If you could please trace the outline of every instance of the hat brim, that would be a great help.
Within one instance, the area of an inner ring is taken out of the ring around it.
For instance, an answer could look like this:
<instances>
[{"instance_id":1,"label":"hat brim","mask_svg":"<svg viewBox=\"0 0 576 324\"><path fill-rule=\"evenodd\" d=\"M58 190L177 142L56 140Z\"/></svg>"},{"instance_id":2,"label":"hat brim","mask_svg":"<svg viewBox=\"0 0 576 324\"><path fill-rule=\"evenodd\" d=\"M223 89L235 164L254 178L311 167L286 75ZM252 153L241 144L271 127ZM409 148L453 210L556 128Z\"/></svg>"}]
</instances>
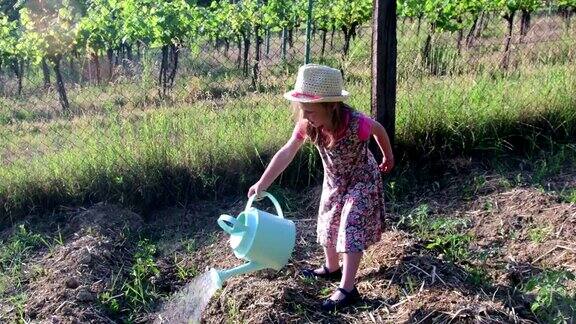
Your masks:
<instances>
[{"instance_id":1,"label":"hat brim","mask_svg":"<svg viewBox=\"0 0 576 324\"><path fill-rule=\"evenodd\" d=\"M283 95L284 98L290 101L296 102L311 103L334 102L342 102L348 99L349 94L346 90L342 90L341 95L339 96L331 96L321 97L317 96L313 97L308 97L304 95L299 94L296 90L292 90L287 92Z\"/></svg>"}]
</instances>

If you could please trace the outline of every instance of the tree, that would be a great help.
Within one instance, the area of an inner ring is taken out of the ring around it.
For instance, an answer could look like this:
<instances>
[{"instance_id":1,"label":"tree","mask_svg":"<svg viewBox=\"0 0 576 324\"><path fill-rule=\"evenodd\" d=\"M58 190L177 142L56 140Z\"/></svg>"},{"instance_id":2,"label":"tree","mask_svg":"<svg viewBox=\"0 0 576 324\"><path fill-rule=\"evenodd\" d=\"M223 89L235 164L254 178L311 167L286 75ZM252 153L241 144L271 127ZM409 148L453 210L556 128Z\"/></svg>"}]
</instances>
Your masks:
<instances>
[{"instance_id":1,"label":"tree","mask_svg":"<svg viewBox=\"0 0 576 324\"><path fill-rule=\"evenodd\" d=\"M122 43L120 19L122 15L120 2L113 0L92 0L86 16L82 18L79 28L78 47L83 47L86 53L95 64L95 71L97 83L101 83L100 70L100 55L104 52L108 53L109 59L109 78L113 78L113 71L114 65L112 57L113 50L118 49Z\"/></svg>"},{"instance_id":2,"label":"tree","mask_svg":"<svg viewBox=\"0 0 576 324\"><path fill-rule=\"evenodd\" d=\"M230 20L232 28L237 34L238 47L239 51L242 51L242 62L241 67L245 76L248 76L249 72L249 64L248 60L252 34L256 27L260 25L258 13L258 0L245 0L234 4L232 9L233 15L230 16Z\"/></svg>"},{"instance_id":3,"label":"tree","mask_svg":"<svg viewBox=\"0 0 576 324\"><path fill-rule=\"evenodd\" d=\"M347 56L350 46L351 39L355 37L359 26L369 21L372 15L372 0L334 0L332 6L332 14L335 21L335 25L341 29L344 35L343 56Z\"/></svg>"},{"instance_id":4,"label":"tree","mask_svg":"<svg viewBox=\"0 0 576 324\"><path fill-rule=\"evenodd\" d=\"M576 12L576 0L556 0L556 4L558 8L558 9L562 14L563 15L566 22L566 29L570 29L570 24L571 18Z\"/></svg>"},{"instance_id":5,"label":"tree","mask_svg":"<svg viewBox=\"0 0 576 324\"><path fill-rule=\"evenodd\" d=\"M467 10L472 20L472 25L466 37L466 44L468 47L472 46L476 38L478 38L482 32L484 24L483 19L485 19L485 12L491 9L490 6L492 0L469 0L468 3Z\"/></svg>"},{"instance_id":6,"label":"tree","mask_svg":"<svg viewBox=\"0 0 576 324\"><path fill-rule=\"evenodd\" d=\"M22 1L14 0L4 0L0 2L0 15L7 17L9 21L15 21L19 19L18 9L17 4Z\"/></svg>"},{"instance_id":7,"label":"tree","mask_svg":"<svg viewBox=\"0 0 576 324\"><path fill-rule=\"evenodd\" d=\"M419 0L397 0L397 14L399 18L412 18L410 19L416 18L418 22L417 27L417 35L418 37L420 32L421 26L421 22L424 17L424 9L425 1Z\"/></svg>"},{"instance_id":8,"label":"tree","mask_svg":"<svg viewBox=\"0 0 576 324\"><path fill-rule=\"evenodd\" d=\"M197 7L189 5L185 0L165 1L143 0L126 0L121 3L123 24L122 37L123 43L129 43L139 42L143 44L149 44L151 48L160 48L162 57L158 79L158 93L161 98L165 97L169 89L173 86L179 62L179 54L185 40L194 38L198 34L201 18L201 14Z\"/></svg>"},{"instance_id":9,"label":"tree","mask_svg":"<svg viewBox=\"0 0 576 324\"><path fill-rule=\"evenodd\" d=\"M336 23L335 18L331 15L331 11L326 8L330 8L331 0L318 0L314 2L313 15L314 27L322 32L321 58L323 58L325 51L327 39L327 32L336 28Z\"/></svg>"},{"instance_id":10,"label":"tree","mask_svg":"<svg viewBox=\"0 0 576 324\"><path fill-rule=\"evenodd\" d=\"M541 5L541 0L496 0L497 8L502 12L502 16L507 22L507 32L505 40L502 59L500 64L501 68L506 69L509 67L510 53L510 46L513 32L513 28L515 15L518 11L522 11L521 26L521 38L525 35L529 26L530 17L529 14Z\"/></svg>"},{"instance_id":11,"label":"tree","mask_svg":"<svg viewBox=\"0 0 576 324\"><path fill-rule=\"evenodd\" d=\"M53 2L46 2L38 0L28 2L25 8L20 10L21 21L24 28L23 42L29 49L28 53L32 55L36 63L40 62L42 57L46 57L52 66L56 76L56 85L59 96L59 101L64 112L68 112L70 107L67 96L64 82L61 71L61 64L62 58L68 54L74 46L77 38L80 15L76 8L72 7L68 0L57 1Z\"/></svg>"},{"instance_id":12,"label":"tree","mask_svg":"<svg viewBox=\"0 0 576 324\"><path fill-rule=\"evenodd\" d=\"M430 24L429 32L426 37L422 51L423 62L432 74L440 74L445 72L442 68L435 63L431 56L434 43L434 35L439 31L444 31L455 32L460 31L458 34L457 45L458 51L460 50L462 35L462 27L467 24L470 18L467 14L467 2L460 0L425 0L423 9L425 18Z\"/></svg>"},{"instance_id":13,"label":"tree","mask_svg":"<svg viewBox=\"0 0 576 324\"><path fill-rule=\"evenodd\" d=\"M19 60L17 46L18 42L17 35L17 21L11 21L8 16L1 12L0 13L0 72L3 66L12 65ZM20 69L18 69L16 73L18 80L18 95L20 95L22 90L22 76L20 72L19 74Z\"/></svg>"},{"instance_id":14,"label":"tree","mask_svg":"<svg viewBox=\"0 0 576 324\"><path fill-rule=\"evenodd\" d=\"M228 0L219 0L212 3L209 8L200 11L203 16L202 22L200 30L200 34L209 40L215 42L223 41L226 46L226 53L228 50L230 42L236 42L238 51L237 62L238 69L242 68L242 46L241 31L244 26L241 14L238 10L238 5Z\"/></svg>"},{"instance_id":15,"label":"tree","mask_svg":"<svg viewBox=\"0 0 576 324\"><path fill-rule=\"evenodd\" d=\"M531 14L543 5L542 0L520 0L519 3L519 9L521 12L520 38L521 43L527 34L531 26Z\"/></svg>"},{"instance_id":16,"label":"tree","mask_svg":"<svg viewBox=\"0 0 576 324\"><path fill-rule=\"evenodd\" d=\"M162 89L162 97L166 95L167 89L173 87L178 66L179 60L179 55L185 39L194 39L198 34L201 18L200 12L193 6L188 5L184 0L176 0L171 2L165 1L154 1L151 12L151 19L154 36L151 46L154 48L161 48L162 56L160 71L158 81L159 85Z\"/></svg>"}]
</instances>

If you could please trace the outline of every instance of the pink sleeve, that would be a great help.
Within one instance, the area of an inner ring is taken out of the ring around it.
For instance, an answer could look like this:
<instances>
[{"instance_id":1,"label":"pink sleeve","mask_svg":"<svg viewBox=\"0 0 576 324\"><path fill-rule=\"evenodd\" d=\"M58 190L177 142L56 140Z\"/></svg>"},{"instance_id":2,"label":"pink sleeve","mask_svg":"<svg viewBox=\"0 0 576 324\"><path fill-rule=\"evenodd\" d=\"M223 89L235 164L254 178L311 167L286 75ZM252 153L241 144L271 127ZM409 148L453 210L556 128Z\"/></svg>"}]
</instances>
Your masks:
<instances>
[{"instance_id":1,"label":"pink sleeve","mask_svg":"<svg viewBox=\"0 0 576 324\"><path fill-rule=\"evenodd\" d=\"M366 141L370 138L371 132L371 118L363 114L360 114L358 129L358 135L360 140L362 141Z\"/></svg>"},{"instance_id":2,"label":"pink sleeve","mask_svg":"<svg viewBox=\"0 0 576 324\"><path fill-rule=\"evenodd\" d=\"M306 138L306 122L304 121L301 121L297 122L293 131L292 137L294 137L300 140L302 140Z\"/></svg>"}]
</instances>

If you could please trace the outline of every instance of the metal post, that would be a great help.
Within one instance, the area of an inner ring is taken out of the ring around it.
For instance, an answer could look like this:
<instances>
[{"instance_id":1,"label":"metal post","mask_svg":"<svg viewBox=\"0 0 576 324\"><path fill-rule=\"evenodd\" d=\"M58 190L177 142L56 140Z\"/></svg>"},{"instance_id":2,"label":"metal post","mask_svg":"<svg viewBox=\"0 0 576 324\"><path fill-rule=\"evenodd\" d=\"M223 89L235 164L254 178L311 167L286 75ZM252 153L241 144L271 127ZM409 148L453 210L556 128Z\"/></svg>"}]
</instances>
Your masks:
<instances>
[{"instance_id":1,"label":"metal post","mask_svg":"<svg viewBox=\"0 0 576 324\"><path fill-rule=\"evenodd\" d=\"M312 14L313 4L313 0L308 0L307 24L306 27L306 41L305 58L305 62L303 63L307 64L310 63L310 48L311 28Z\"/></svg>"}]
</instances>

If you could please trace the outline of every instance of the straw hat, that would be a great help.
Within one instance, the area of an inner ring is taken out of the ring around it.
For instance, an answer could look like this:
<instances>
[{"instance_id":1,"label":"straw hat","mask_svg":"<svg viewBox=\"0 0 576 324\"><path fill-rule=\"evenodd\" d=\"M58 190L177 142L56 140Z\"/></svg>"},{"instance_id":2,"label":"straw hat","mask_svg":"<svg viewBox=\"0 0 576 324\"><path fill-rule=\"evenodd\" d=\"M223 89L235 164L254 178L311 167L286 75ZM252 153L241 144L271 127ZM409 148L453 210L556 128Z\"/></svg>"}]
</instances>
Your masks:
<instances>
[{"instance_id":1,"label":"straw hat","mask_svg":"<svg viewBox=\"0 0 576 324\"><path fill-rule=\"evenodd\" d=\"M348 98L349 93L342 89L343 85L343 79L340 70L332 68L327 66L315 64L306 64L299 68L294 90L292 90L284 94L284 98L292 101L309 103L328 102L337 102L344 101Z\"/></svg>"}]
</instances>

